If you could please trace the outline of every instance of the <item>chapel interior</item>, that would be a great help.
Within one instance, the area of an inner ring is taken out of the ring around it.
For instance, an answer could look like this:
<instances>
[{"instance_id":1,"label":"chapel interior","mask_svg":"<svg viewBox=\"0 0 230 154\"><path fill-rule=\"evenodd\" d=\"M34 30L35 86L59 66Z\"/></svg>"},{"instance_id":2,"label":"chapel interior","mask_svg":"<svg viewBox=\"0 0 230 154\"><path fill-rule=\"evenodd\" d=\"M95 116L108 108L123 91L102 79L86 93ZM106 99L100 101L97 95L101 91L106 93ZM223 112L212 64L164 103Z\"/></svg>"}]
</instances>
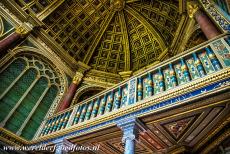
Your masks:
<instances>
[{"instance_id":1,"label":"chapel interior","mask_svg":"<svg viewBox=\"0 0 230 154\"><path fill-rule=\"evenodd\" d=\"M230 154L230 0L225 0L0 0L0 154L69 154L211 154ZM56 146L54 150L26 150L21 148L41 145ZM60 148L73 146L94 147L98 146L98 150L78 150ZM8 147L18 147L13 149Z\"/></svg>"}]
</instances>

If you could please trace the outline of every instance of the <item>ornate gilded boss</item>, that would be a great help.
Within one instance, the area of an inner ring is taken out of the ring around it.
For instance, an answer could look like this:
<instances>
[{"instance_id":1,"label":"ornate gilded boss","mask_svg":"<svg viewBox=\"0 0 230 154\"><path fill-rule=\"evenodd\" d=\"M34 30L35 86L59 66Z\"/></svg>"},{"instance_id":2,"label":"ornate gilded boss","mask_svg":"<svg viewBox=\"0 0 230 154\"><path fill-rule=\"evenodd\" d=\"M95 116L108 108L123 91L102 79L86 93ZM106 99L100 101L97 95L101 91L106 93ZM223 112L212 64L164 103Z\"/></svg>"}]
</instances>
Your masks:
<instances>
[{"instance_id":1,"label":"ornate gilded boss","mask_svg":"<svg viewBox=\"0 0 230 154\"><path fill-rule=\"evenodd\" d=\"M111 0L110 2L114 10L119 11L123 9L125 5L125 1L123 0Z\"/></svg>"}]
</instances>

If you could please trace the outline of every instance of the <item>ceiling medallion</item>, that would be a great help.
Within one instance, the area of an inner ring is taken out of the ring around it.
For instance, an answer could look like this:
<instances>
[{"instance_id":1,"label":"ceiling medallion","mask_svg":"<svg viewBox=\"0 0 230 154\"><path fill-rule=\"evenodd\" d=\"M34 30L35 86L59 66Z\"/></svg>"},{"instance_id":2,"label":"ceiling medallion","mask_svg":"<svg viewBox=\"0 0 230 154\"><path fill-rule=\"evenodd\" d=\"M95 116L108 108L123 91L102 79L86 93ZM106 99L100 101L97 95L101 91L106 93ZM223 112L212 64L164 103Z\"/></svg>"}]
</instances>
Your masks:
<instances>
[{"instance_id":1,"label":"ceiling medallion","mask_svg":"<svg viewBox=\"0 0 230 154\"><path fill-rule=\"evenodd\" d=\"M120 11L124 9L125 4L125 0L111 0L110 3L112 7L115 11Z\"/></svg>"}]
</instances>

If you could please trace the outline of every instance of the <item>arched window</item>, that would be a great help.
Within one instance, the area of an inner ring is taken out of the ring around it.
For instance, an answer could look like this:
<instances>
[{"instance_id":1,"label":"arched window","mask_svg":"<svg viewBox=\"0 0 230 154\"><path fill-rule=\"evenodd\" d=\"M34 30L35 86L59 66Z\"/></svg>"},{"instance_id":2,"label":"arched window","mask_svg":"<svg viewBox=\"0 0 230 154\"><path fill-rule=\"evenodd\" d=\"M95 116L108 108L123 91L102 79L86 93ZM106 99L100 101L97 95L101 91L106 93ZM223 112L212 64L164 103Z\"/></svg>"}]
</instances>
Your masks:
<instances>
[{"instance_id":1,"label":"arched window","mask_svg":"<svg viewBox=\"0 0 230 154\"><path fill-rule=\"evenodd\" d=\"M0 79L1 82L0 87L0 116L1 126L27 139L32 139L34 136L45 116L50 108L56 97L60 92L60 79L56 71L47 63L43 61L43 60L36 56L25 55L13 59L11 63L1 70Z\"/></svg>"}]
</instances>

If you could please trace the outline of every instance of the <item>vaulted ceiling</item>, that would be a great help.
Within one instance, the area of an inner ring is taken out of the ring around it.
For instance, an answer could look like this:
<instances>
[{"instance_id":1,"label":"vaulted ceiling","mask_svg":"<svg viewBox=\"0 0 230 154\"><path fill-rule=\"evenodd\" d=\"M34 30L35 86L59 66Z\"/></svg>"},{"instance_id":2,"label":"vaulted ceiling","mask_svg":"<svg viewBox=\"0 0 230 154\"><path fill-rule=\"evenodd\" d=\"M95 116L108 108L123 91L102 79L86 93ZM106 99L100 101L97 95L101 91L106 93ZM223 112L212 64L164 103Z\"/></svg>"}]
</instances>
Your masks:
<instances>
[{"instance_id":1,"label":"vaulted ceiling","mask_svg":"<svg viewBox=\"0 0 230 154\"><path fill-rule=\"evenodd\" d=\"M51 10L42 20L44 24L43 27L48 35L55 41L55 43L62 47L67 54L77 61L81 61L90 66L94 69L106 72L117 73L130 70L134 71L154 63L161 61L160 57L164 57L165 52L172 42L181 17L178 11L179 9L179 2L176 0L120 0L60 0L57 4L57 6L52 6L55 0L14 0L25 12L39 16L49 9Z\"/></svg>"}]
</instances>

